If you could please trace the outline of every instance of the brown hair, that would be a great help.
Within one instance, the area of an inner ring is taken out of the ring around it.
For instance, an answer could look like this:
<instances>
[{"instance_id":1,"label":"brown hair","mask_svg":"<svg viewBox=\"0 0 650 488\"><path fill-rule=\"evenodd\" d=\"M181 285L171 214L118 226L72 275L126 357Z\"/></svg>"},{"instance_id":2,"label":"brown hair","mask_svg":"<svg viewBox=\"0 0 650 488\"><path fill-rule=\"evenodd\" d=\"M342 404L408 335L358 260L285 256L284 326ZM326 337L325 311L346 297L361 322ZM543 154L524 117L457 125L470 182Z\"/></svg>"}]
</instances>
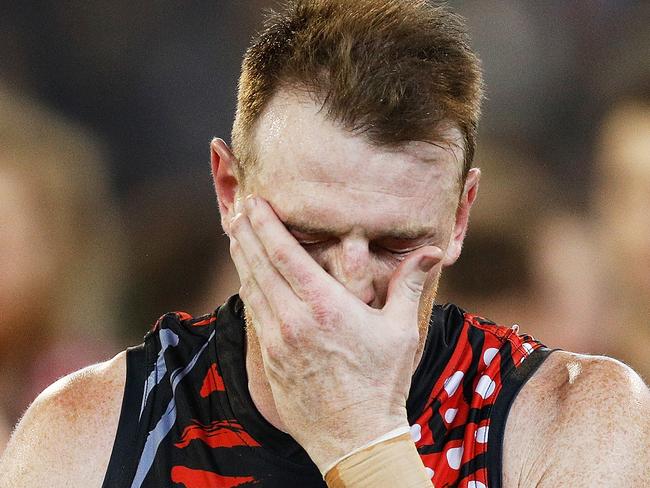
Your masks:
<instances>
[{"instance_id":1,"label":"brown hair","mask_svg":"<svg viewBox=\"0 0 650 488\"><path fill-rule=\"evenodd\" d=\"M272 96L283 88L305 90L322 104L326 116L351 131L365 134L373 144L392 146L415 140L437 143L441 142L441 132L450 121L461 130L464 140L464 164L462 178L466 176L474 155L476 133L482 97L482 80L480 62L469 46L463 20L442 6L435 6L422 0L288 0L282 10L269 14L263 30L254 40L245 54L239 84L237 111L232 134L233 151L242 165L239 175L242 179L256 160L252 141L255 124Z\"/></svg>"}]
</instances>

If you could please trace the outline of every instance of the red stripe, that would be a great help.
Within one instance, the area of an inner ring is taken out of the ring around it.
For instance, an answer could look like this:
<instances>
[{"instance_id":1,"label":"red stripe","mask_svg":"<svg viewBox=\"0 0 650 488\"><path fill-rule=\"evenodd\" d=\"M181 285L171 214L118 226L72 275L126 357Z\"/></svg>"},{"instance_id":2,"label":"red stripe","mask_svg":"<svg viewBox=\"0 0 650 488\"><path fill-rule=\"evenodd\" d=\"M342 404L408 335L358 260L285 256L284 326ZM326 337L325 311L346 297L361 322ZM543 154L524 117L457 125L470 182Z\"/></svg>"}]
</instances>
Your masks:
<instances>
[{"instance_id":1,"label":"red stripe","mask_svg":"<svg viewBox=\"0 0 650 488\"><path fill-rule=\"evenodd\" d=\"M193 318L193 316L186 312L180 311L176 311L178 312L174 312L181 321L185 320L189 320Z\"/></svg>"},{"instance_id":2,"label":"red stripe","mask_svg":"<svg viewBox=\"0 0 650 488\"><path fill-rule=\"evenodd\" d=\"M245 483L256 482L255 478L251 476L237 477L224 476L208 471L188 468L184 466L174 466L171 471L171 477L173 482L182 484L187 488L231 488L239 486Z\"/></svg>"},{"instance_id":3,"label":"red stripe","mask_svg":"<svg viewBox=\"0 0 650 488\"><path fill-rule=\"evenodd\" d=\"M198 321L192 324L191 323L192 327L195 327L207 325L216 321L217 317L215 316L213 316L209 317L209 318Z\"/></svg>"},{"instance_id":4,"label":"red stripe","mask_svg":"<svg viewBox=\"0 0 650 488\"><path fill-rule=\"evenodd\" d=\"M238 422L225 420L227 421L216 421L208 425L204 425L196 421L191 425L185 428L182 434L180 442L174 445L178 448L185 448L194 440L200 440L208 446L212 448L242 446L259 447L259 445L243 428Z\"/></svg>"}]
</instances>

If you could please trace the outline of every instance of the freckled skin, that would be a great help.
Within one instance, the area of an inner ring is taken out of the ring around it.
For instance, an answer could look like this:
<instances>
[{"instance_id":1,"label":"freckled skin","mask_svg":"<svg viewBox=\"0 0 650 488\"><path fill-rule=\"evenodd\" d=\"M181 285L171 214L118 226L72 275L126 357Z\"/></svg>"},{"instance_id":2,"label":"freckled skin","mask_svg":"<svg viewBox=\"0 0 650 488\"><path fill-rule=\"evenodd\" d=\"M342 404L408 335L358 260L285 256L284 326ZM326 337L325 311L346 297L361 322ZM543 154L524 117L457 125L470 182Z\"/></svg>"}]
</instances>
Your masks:
<instances>
[{"instance_id":1,"label":"freckled skin","mask_svg":"<svg viewBox=\"0 0 650 488\"><path fill-rule=\"evenodd\" d=\"M647 385L630 368L611 358L582 355L557 350L551 355L522 389L512 405L504 436L503 487L538 487L647 486L650 475L650 398Z\"/></svg>"},{"instance_id":2,"label":"freckled skin","mask_svg":"<svg viewBox=\"0 0 650 488\"><path fill-rule=\"evenodd\" d=\"M254 191L269 201L281 220L298 217L311 223L326 223L336 229L334 237L318 247L306 247L314 259L344 286L371 305L379 309L385 301L388 278L401 260L377 246L376 237L388 228L429 225L432 237L423 244L434 244L446 252L446 258L430 274L419 308L420 348L412 367L416 367L441 268L453 264L459 255L478 181L478 171L471 172L461 195L457 186L459 153L416 142L398 152L369 146L363 139L353 137L317 115L314 105L287 95L276 99L259 124L257 143L264 167L251 179L249 188L238 188L232 176L233 156L224 144L212 143L213 170L225 230L232 215L235 197ZM637 374L616 360L555 351L523 387L509 412L504 441L503 488L541 487L646 486L650 475L650 423L650 392ZM126 373L124 352L113 359L64 378L42 393L22 418L0 462L0 488L54 487L85 488L101 486L117 428ZM248 327L247 369L251 394L262 414L272 423L281 428L261 363L253 326ZM271 130L265 133L265 117L269 118Z\"/></svg>"},{"instance_id":3,"label":"freckled skin","mask_svg":"<svg viewBox=\"0 0 650 488\"><path fill-rule=\"evenodd\" d=\"M126 354L122 352L114 358L104 363L89 367L61 379L42 392L22 418L0 462L0 488L50 487L81 488L101 487L108 464L117 428L126 374Z\"/></svg>"}]
</instances>

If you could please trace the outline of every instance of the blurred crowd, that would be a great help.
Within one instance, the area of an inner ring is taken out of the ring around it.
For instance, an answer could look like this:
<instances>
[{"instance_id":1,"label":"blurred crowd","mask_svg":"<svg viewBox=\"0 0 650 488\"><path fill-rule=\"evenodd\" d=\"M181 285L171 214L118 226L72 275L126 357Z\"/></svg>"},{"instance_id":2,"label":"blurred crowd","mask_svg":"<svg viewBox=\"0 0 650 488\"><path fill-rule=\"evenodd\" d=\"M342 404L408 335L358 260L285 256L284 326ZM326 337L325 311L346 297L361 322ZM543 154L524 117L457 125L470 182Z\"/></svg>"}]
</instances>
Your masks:
<instances>
[{"instance_id":1,"label":"blurred crowd","mask_svg":"<svg viewBox=\"0 0 650 488\"><path fill-rule=\"evenodd\" d=\"M3 6L0 29L0 453L15 421L38 392L63 374L110 357L127 346L137 344L157 317L170 309L206 314L238 289L237 276L229 258L209 175L209 140L216 135L228 139L234 111L239 62L269 0L200 2L192 6L166 1L69 2L24 2ZM503 324L515 323L553 348L618 357L650 380L650 30L650 3L625 0L560 1L470 0L448 2L468 20L474 45L484 62L488 95L475 164L484 172L462 259L443 274L439 302L449 301Z\"/></svg>"}]
</instances>

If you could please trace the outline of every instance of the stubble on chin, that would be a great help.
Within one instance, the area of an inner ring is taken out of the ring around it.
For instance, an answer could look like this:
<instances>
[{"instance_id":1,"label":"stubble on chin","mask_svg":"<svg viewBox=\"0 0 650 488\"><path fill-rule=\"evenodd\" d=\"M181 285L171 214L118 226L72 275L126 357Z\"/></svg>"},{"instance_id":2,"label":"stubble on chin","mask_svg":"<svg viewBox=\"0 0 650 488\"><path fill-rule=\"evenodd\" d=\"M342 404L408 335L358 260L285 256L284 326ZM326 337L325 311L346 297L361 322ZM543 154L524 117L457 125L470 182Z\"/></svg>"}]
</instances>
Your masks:
<instances>
[{"instance_id":1,"label":"stubble on chin","mask_svg":"<svg viewBox=\"0 0 650 488\"><path fill-rule=\"evenodd\" d=\"M246 305L244 305L245 330L246 334L245 352L247 364L253 370L248 372L258 375L264 375L264 368L261 355L261 349L257 335L254 320L256 320L252 315ZM262 376L257 377L262 379Z\"/></svg>"},{"instance_id":2,"label":"stubble on chin","mask_svg":"<svg viewBox=\"0 0 650 488\"><path fill-rule=\"evenodd\" d=\"M425 345L430 325L430 319L438 289L439 282L441 275L441 271L436 269L429 277L425 283L424 289L420 301L418 311L418 320L419 342L415 357L414 372L421 359Z\"/></svg>"}]
</instances>

